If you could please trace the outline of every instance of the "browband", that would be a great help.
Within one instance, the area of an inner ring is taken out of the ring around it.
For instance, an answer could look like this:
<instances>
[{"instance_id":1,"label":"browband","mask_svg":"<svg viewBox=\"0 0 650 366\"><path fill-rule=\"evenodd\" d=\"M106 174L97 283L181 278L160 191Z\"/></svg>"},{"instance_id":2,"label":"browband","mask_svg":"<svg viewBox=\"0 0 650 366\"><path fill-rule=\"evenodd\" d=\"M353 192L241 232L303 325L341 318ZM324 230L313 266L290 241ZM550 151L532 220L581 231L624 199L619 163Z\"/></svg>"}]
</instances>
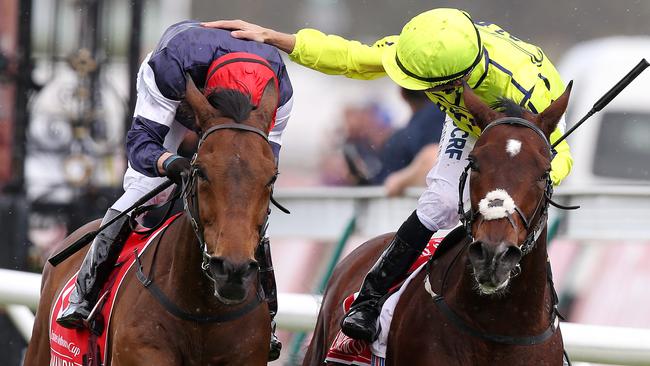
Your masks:
<instances>
[{"instance_id":1,"label":"browband","mask_svg":"<svg viewBox=\"0 0 650 366\"><path fill-rule=\"evenodd\" d=\"M540 128L526 119L515 117L504 117L496 120L487 125L481 132L482 133L486 132L489 129L497 125L507 124L512 125L522 125L531 129L539 135L545 143L552 156L553 156L553 151L550 143L548 139Z\"/></svg>"}]
</instances>

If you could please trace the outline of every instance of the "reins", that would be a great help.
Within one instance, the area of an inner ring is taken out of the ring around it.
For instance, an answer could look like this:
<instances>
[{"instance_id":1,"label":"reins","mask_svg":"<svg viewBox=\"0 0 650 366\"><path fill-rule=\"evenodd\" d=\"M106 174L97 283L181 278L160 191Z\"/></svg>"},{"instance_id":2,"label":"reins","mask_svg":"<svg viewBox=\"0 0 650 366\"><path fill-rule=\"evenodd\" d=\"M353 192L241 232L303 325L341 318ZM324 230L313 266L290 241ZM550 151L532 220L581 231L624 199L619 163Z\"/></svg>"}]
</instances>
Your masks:
<instances>
[{"instance_id":1,"label":"reins","mask_svg":"<svg viewBox=\"0 0 650 366\"><path fill-rule=\"evenodd\" d=\"M133 232L141 235L148 236L155 232L159 228L170 218L176 201L181 195L183 189L176 188L172 196L166 201L161 203L141 206L135 209L130 217L129 223ZM147 212L159 209L167 205L167 209L156 224L150 227L140 230L137 229L137 225L135 218Z\"/></svg>"},{"instance_id":2,"label":"reins","mask_svg":"<svg viewBox=\"0 0 650 366\"><path fill-rule=\"evenodd\" d=\"M424 280L424 288L432 297L438 309L458 329L472 336L483 340L502 344L515 345L534 345L542 343L549 339L558 328L560 315L557 309L559 300L554 286L550 264L547 260L547 281L551 290L552 302L549 325L543 332L530 336L513 336L487 333L476 329L467 323L449 307L442 294L437 294L433 291L429 276L431 262L427 262L425 269L427 273ZM578 206L564 206L557 204L551 200L553 189L552 182L547 172L545 188L539 199L531 216L527 217L521 209L515 203L513 210L521 219L528 233L520 247L523 256L531 252L546 226L549 204L561 208L577 210ZM467 237L468 243L474 242L472 227L477 216L482 215L472 209L464 211L463 194L468 175L472 165L470 161L461 175L459 181L459 195L458 212ZM525 119L513 117L505 117L494 121L483 129L483 133L496 126L505 124L525 127L534 131L544 142L548 150L550 159L555 156L555 151L542 131L535 125ZM440 291L444 293L449 273L466 249L468 245L461 246L449 266L445 271ZM514 229L518 230L511 212L506 212L505 217ZM516 277L522 270L518 263L511 273L510 278Z\"/></svg>"}]
</instances>

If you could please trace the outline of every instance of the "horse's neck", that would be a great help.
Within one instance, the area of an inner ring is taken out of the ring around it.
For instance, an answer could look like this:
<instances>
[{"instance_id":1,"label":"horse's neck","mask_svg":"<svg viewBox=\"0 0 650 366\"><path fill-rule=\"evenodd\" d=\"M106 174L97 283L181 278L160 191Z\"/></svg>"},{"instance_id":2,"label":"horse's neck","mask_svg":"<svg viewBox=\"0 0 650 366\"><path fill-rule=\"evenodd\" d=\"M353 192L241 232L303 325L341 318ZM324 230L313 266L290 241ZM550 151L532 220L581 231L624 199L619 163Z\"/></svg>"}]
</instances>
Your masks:
<instances>
[{"instance_id":1,"label":"horse's neck","mask_svg":"<svg viewBox=\"0 0 650 366\"><path fill-rule=\"evenodd\" d=\"M533 250L521 259L521 273L516 277L511 279L506 294L492 296L480 295L476 289L476 283L471 270L468 266L464 255L456 264L453 272L461 272L456 283L451 283L447 285L448 290L444 294L449 304L460 312L466 314L470 314L469 318L474 325L487 331L499 334L507 334L512 331L512 324L518 324L518 329L535 333L545 330L550 321L551 291L547 276L546 234L542 234Z\"/></svg>"}]
</instances>

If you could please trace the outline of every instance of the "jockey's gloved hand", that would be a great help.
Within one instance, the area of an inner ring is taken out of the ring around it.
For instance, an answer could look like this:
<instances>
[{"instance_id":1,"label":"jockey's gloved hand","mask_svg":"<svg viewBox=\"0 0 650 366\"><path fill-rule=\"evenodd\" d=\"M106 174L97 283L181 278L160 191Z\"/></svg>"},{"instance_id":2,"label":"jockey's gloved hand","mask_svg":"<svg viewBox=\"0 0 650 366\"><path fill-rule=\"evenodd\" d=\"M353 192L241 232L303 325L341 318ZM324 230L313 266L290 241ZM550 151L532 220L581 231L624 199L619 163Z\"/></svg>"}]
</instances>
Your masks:
<instances>
[{"instance_id":1,"label":"jockey's gloved hand","mask_svg":"<svg viewBox=\"0 0 650 366\"><path fill-rule=\"evenodd\" d=\"M191 164L189 159L182 157L178 155L172 155L163 162L163 168L165 171L167 176L175 183L180 186L182 183L183 177L189 177L191 170Z\"/></svg>"}]
</instances>

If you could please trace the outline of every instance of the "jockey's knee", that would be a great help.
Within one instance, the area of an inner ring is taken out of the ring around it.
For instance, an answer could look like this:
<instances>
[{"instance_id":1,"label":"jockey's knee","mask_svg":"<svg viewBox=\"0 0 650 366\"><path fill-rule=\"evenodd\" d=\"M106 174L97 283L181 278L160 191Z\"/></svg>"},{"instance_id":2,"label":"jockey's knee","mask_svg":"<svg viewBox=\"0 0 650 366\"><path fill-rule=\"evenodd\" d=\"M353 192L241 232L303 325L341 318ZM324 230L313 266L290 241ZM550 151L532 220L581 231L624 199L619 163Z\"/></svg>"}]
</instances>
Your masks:
<instances>
[{"instance_id":1,"label":"jockey's knee","mask_svg":"<svg viewBox=\"0 0 650 366\"><path fill-rule=\"evenodd\" d=\"M457 225L459 217L457 210L458 210L458 202L452 197L446 197L438 195L435 197L427 197L426 192L419 200L416 212L418 217L424 226L430 230L435 231L442 229L449 229Z\"/></svg>"}]
</instances>

